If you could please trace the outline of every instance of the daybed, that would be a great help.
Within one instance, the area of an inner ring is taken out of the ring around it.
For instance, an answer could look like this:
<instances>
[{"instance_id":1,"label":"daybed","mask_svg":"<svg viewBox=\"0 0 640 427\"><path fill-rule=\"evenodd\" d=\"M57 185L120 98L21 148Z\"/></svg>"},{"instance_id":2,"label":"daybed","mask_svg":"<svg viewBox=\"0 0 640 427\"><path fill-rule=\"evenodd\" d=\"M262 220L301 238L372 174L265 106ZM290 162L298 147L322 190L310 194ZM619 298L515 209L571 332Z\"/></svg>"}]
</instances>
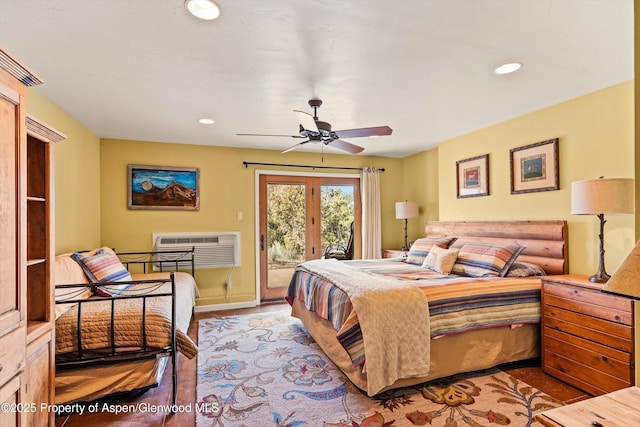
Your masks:
<instances>
[{"instance_id":1,"label":"daybed","mask_svg":"<svg viewBox=\"0 0 640 427\"><path fill-rule=\"evenodd\" d=\"M567 229L565 221L532 221L482 222L427 222L426 237L412 244L407 258L359 261L313 260L297 266L289 286L287 299L292 306L292 315L299 318L322 349L356 386L372 395L397 387L407 386L458 373L484 369L503 363L533 358L539 356L540 280L537 274L561 274L567 271ZM448 258L453 274L442 274L445 264L433 263L435 258Z\"/></svg>"},{"instance_id":2,"label":"daybed","mask_svg":"<svg viewBox=\"0 0 640 427\"><path fill-rule=\"evenodd\" d=\"M193 251L121 253L117 255L109 248L101 248L92 252L58 255L55 262L56 300L56 404L93 400L114 393L150 388L159 384L169 358L172 360L173 403L176 404L177 370L177 351L192 359L197 353L197 347L188 336L187 332L198 292L193 275ZM191 273L176 271L188 267Z\"/></svg>"}]
</instances>

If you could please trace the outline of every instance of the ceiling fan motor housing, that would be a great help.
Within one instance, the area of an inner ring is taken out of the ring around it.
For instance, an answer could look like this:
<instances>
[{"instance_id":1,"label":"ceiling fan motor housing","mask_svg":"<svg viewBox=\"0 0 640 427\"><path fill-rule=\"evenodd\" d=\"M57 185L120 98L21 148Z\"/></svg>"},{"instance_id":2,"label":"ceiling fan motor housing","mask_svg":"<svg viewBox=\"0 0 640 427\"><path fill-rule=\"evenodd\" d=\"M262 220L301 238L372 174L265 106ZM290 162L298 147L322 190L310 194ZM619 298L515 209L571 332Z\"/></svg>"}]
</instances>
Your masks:
<instances>
[{"instance_id":1,"label":"ceiling fan motor housing","mask_svg":"<svg viewBox=\"0 0 640 427\"><path fill-rule=\"evenodd\" d=\"M316 120L315 122L318 128L318 132L306 129L301 125L299 127L299 134L303 137L309 138L312 140L317 141L323 138L328 138L334 135L331 131L331 124L327 122Z\"/></svg>"},{"instance_id":2,"label":"ceiling fan motor housing","mask_svg":"<svg viewBox=\"0 0 640 427\"><path fill-rule=\"evenodd\" d=\"M347 138L366 137L382 135L390 135L392 131L391 127L385 126L352 129L333 132L330 123L319 120L317 116L317 110L322 104L322 100L315 98L308 100L309 106L313 108L314 112L313 116L303 111L295 110L299 123L299 136L291 135L294 138L309 138L306 140L298 143L281 152L286 153L306 143L316 143L321 142L325 145L331 144L335 147L353 154L361 153L365 149L344 140L340 138ZM284 136L282 135L248 134L238 134L242 135L273 136Z\"/></svg>"},{"instance_id":3,"label":"ceiling fan motor housing","mask_svg":"<svg viewBox=\"0 0 640 427\"><path fill-rule=\"evenodd\" d=\"M323 137L327 137L330 136L331 132L331 124L327 122L316 120L316 124L320 133Z\"/></svg>"}]
</instances>

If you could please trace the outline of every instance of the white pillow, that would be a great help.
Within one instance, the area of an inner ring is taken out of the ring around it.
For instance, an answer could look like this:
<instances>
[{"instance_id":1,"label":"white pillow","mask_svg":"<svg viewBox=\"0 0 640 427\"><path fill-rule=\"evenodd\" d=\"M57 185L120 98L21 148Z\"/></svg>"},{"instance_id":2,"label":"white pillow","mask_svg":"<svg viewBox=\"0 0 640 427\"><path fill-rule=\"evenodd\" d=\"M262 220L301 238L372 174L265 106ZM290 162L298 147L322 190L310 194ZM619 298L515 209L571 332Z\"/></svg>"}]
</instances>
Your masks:
<instances>
[{"instance_id":1,"label":"white pillow","mask_svg":"<svg viewBox=\"0 0 640 427\"><path fill-rule=\"evenodd\" d=\"M458 257L459 249L445 249L434 245L430 250L422 265L424 267L445 275L449 275Z\"/></svg>"},{"instance_id":2,"label":"white pillow","mask_svg":"<svg viewBox=\"0 0 640 427\"><path fill-rule=\"evenodd\" d=\"M56 285L73 284L84 284L89 282L84 272L80 266L75 260L71 258L71 253L67 253L56 256L55 261L55 281ZM60 301L78 299L88 299L92 294L91 288L85 287L72 288L55 288L55 300ZM69 303L67 304L55 304L56 319L73 307L77 303Z\"/></svg>"}]
</instances>

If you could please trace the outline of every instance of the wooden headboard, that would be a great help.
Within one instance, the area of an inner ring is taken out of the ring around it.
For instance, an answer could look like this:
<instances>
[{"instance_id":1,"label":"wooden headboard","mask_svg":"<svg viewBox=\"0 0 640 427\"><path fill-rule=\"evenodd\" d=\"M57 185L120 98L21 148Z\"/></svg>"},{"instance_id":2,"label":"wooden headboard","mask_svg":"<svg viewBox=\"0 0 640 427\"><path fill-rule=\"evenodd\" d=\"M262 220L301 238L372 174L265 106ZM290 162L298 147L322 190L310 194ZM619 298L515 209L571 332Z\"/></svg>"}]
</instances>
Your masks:
<instances>
[{"instance_id":1,"label":"wooden headboard","mask_svg":"<svg viewBox=\"0 0 640 427\"><path fill-rule=\"evenodd\" d=\"M427 221L425 230L428 237L445 236L458 238L451 247L458 248L467 242L500 243L508 243L515 242L525 247L518 260L539 265L550 275L568 273L568 248L567 223L563 220L542 220L538 221Z\"/></svg>"}]
</instances>

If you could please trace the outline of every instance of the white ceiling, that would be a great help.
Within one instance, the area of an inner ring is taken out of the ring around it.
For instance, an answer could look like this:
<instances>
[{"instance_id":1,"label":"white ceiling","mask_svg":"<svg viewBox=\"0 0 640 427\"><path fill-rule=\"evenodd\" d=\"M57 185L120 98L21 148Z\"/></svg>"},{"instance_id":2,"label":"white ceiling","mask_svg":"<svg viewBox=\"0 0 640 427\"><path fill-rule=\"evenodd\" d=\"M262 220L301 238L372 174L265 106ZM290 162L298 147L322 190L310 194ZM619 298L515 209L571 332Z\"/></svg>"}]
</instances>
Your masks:
<instances>
[{"instance_id":1,"label":"white ceiling","mask_svg":"<svg viewBox=\"0 0 640 427\"><path fill-rule=\"evenodd\" d=\"M218 0L223 12L217 21L200 21L188 14L182 0L0 0L0 44L45 80L37 90L101 138L112 138L283 150L299 140L281 137L239 137L236 133L296 134L298 125L292 109L312 112L306 101L317 96L325 102L317 112L320 119L332 123L334 130L386 125L394 129L391 136L348 140L366 148L362 154L401 157L436 146L438 142L633 78L633 0ZM516 60L525 63L520 72L505 76L494 75L493 69L503 62ZM199 117L212 117L217 123L208 126L197 123ZM318 145L307 144L308 149L319 151ZM342 153L332 147L324 151Z\"/></svg>"}]
</instances>

